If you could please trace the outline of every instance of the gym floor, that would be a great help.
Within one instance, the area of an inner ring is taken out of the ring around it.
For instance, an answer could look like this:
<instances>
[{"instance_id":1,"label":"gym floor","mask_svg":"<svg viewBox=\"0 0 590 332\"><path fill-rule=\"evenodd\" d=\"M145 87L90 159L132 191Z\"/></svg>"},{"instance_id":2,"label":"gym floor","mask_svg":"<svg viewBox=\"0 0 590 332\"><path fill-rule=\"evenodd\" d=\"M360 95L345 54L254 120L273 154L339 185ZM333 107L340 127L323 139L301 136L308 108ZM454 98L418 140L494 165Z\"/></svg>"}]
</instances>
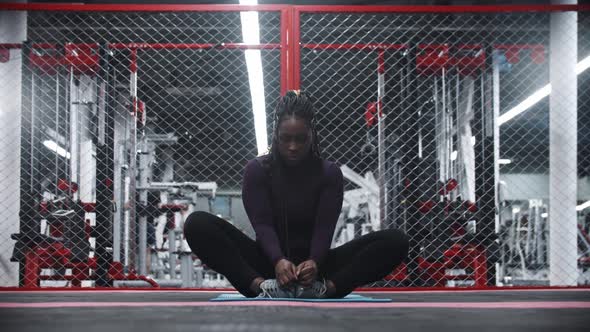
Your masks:
<instances>
[{"instance_id":1,"label":"gym floor","mask_svg":"<svg viewBox=\"0 0 590 332\"><path fill-rule=\"evenodd\" d=\"M560 331L590 331L590 289L554 289L546 290L422 291L363 292L357 294L379 298L392 298L392 303L333 303L277 302L262 301L256 302L209 302L208 300L228 291L207 292L203 291L126 290L34 291L0 291L0 325L2 331L81 331L85 332L140 331L295 331L400 331L418 330L423 331Z\"/></svg>"}]
</instances>

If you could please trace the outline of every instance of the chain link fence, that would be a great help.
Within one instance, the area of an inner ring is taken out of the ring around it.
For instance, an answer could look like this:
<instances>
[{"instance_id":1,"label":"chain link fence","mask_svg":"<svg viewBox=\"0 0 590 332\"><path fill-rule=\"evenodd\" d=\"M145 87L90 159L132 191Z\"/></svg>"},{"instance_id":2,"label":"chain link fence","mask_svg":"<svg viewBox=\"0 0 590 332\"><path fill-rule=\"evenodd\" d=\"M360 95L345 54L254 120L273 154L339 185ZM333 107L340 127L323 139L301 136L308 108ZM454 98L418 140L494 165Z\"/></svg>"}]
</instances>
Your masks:
<instances>
[{"instance_id":1,"label":"chain link fence","mask_svg":"<svg viewBox=\"0 0 590 332\"><path fill-rule=\"evenodd\" d=\"M273 109L282 91L299 87L312 96L317 109L319 134L324 157L341 163L345 181L345 200L332 243L335 247L374 230L401 228L412 238L408 260L375 286L395 287L557 285L590 283L590 156L589 16L587 12L369 13L308 10L304 7L278 7L251 14L234 10L172 11L0 11L3 23L0 33L1 148L0 203L0 286L181 287L230 287L229 283L193 256L182 235L183 220L193 211L204 210L221 216L254 237L241 201L241 180L244 164L262 151L272 136Z\"/></svg>"}]
</instances>

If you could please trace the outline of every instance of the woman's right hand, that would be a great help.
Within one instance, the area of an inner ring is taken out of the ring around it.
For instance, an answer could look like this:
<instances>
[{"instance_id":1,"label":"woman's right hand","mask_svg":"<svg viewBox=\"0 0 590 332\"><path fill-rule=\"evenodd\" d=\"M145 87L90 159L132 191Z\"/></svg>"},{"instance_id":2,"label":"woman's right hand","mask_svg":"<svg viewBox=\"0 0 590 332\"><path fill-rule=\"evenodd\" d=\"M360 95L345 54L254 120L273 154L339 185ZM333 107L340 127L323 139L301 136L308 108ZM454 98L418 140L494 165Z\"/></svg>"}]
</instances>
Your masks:
<instances>
[{"instance_id":1,"label":"woman's right hand","mask_svg":"<svg viewBox=\"0 0 590 332\"><path fill-rule=\"evenodd\" d=\"M280 259L275 266L275 272L277 280L282 288L283 287L289 286L297 280L296 273L296 266L291 262L286 259Z\"/></svg>"}]
</instances>

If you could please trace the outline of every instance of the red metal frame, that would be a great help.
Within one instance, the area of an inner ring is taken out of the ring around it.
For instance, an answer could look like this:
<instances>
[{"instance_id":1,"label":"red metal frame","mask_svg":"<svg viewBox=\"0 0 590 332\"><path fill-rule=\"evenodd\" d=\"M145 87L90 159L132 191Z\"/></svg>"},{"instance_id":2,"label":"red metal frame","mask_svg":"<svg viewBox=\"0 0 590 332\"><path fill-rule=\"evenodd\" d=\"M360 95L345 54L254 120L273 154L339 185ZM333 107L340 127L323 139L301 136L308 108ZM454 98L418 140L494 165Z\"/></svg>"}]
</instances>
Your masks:
<instances>
[{"instance_id":1,"label":"red metal frame","mask_svg":"<svg viewBox=\"0 0 590 332\"><path fill-rule=\"evenodd\" d=\"M0 4L0 10L37 11L75 11L98 12L225 12L248 11L261 11L266 12L275 11L279 11L290 6L284 5L217 5L163 4L83 4L69 3L56 4L34 3L25 4L17 3L9 3L5 4Z\"/></svg>"},{"instance_id":2,"label":"red metal frame","mask_svg":"<svg viewBox=\"0 0 590 332\"><path fill-rule=\"evenodd\" d=\"M300 68L301 48L298 46L301 44L300 27L300 13L295 6L295 8L292 12L292 37L293 41L291 44L293 69L292 77L292 89L299 90L301 77L300 76Z\"/></svg>"},{"instance_id":3,"label":"red metal frame","mask_svg":"<svg viewBox=\"0 0 590 332\"><path fill-rule=\"evenodd\" d=\"M194 5L172 4L72 4L18 3L0 4L0 10L37 11L87 11L94 12L98 11L123 12L137 11L150 12L224 12L247 11L280 11L287 8L293 9L297 12L318 13L334 12L355 13L495 13L518 12L548 12L571 11L585 11L590 10L590 5L461 5L453 6L435 5L413 6L346 6L342 5L306 6L278 5Z\"/></svg>"},{"instance_id":4,"label":"red metal frame","mask_svg":"<svg viewBox=\"0 0 590 332\"><path fill-rule=\"evenodd\" d=\"M316 6L295 6L296 12L317 13L496 13L519 12L549 12L572 11L585 11L590 10L590 5L459 5L455 6L435 5L413 6L341 6L320 5Z\"/></svg>"},{"instance_id":5,"label":"red metal frame","mask_svg":"<svg viewBox=\"0 0 590 332\"><path fill-rule=\"evenodd\" d=\"M238 43L224 43L220 44L204 43L115 43L107 45L113 49L130 49L134 50L141 49L150 49L155 50L164 49L168 50L181 49L240 49L244 50L249 49L279 49L283 46L280 44L270 44L272 43L265 44L253 45Z\"/></svg>"},{"instance_id":6,"label":"red metal frame","mask_svg":"<svg viewBox=\"0 0 590 332\"><path fill-rule=\"evenodd\" d=\"M281 12L281 28L280 26L281 34L281 67L280 94L284 95L288 89L289 81L289 72L290 72L288 47L289 33L291 25L290 22L290 11L287 9L283 9Z\"/></svg>"},{"instance_id":7,"label":"red metal frame","mask_svg":"<svg viewBox=\"0 0 590 332\"><path fill-rule=\"evenodd\" d=\"M204 43L112 43L107 46L112 49L128 49L132 50L143 49L213 49L279 49L284 46L281 44L275 44L271 43L254 45L239 43L224 43L220 44ZM58 44L40 43L36 43L32 44L32 48L54 49L58 47ZM0 49L18 49L22 48L22 44L12 43L0 44ZM98 47L98 44L71 44L71 45L91 47Z\"/></svg>"}]
</instances>

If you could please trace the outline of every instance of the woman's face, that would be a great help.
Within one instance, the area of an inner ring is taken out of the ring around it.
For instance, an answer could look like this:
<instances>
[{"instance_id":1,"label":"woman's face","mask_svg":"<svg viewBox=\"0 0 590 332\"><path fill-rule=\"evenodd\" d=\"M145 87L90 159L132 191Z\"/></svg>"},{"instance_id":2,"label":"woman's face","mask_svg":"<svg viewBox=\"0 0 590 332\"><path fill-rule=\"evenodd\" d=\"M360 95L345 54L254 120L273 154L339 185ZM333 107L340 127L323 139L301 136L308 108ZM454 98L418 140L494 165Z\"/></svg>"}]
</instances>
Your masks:
<instances>
[{"instance_id":1,"label":"woman's face","mask_svg":"<svg viewBox=\"0 0 590 332\"><path fill-rule=\"evenodd\" d=\"M278 127L278 150L281 156L288 165L297 165L307 156L310 150L312 141L312 136L311 131L305 120L292 116L288 116L283 118Z\"/></svg>"}]
</instances>

